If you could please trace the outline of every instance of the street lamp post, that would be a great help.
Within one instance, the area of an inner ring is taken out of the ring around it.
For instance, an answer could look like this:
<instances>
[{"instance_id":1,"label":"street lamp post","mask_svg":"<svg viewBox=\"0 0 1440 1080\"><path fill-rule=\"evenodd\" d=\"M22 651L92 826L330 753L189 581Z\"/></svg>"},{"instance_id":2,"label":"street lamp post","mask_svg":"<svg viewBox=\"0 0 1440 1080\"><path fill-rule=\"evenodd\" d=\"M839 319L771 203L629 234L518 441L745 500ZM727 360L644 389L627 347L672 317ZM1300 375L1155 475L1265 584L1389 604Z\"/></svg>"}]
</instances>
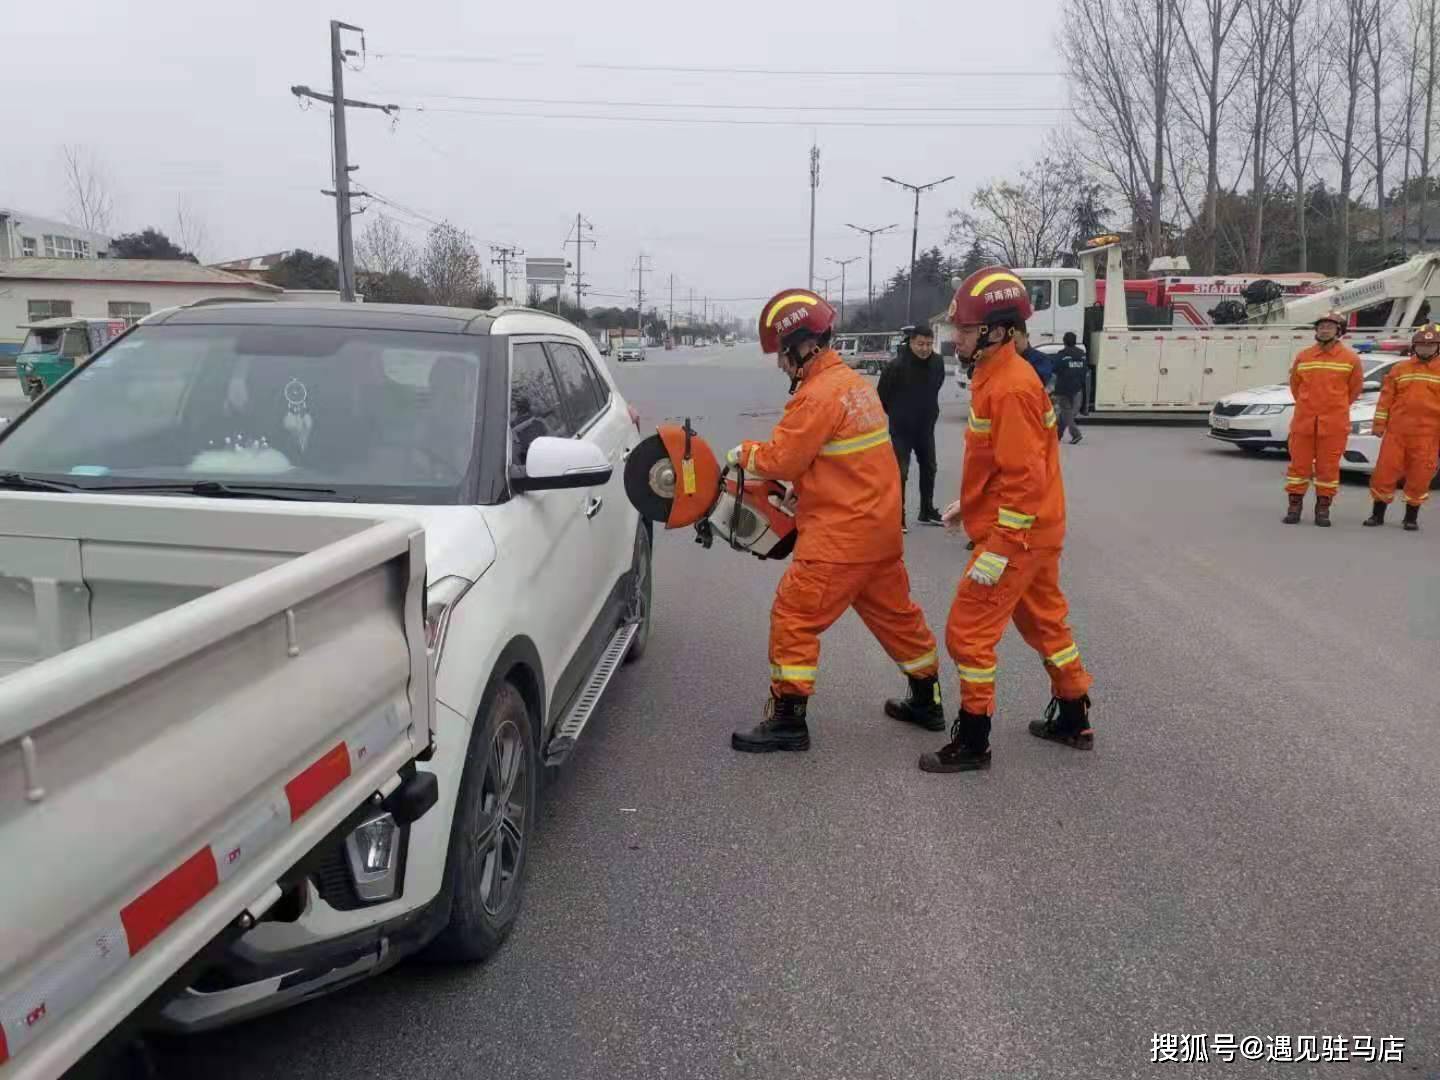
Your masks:
<instances>
[{"instance_id":1,"label":"street lamp post","mask_svg":"<svg viewBox=\"0 0 1440 1080\"><path fill-rule=\"evenodd\" d=\"M848 223L847 226L859 232L867 235L868 241L867 286L867 304L873 306L874 301L873 280L873 248L874 236L885 232L898 226L898 222L884 227L871 229Z\"/></svg>"},{"instance_id":2,"label":"street lamp post","mask_svg":"<svg viewBox=\"0 0 1440 1080\"><path fill-rule=\"evenodd\" d=\"M909 279L907 287L907 303L906 318L907 324L913 323L913 287L916 264L918 233L919 199L921 194L953 179L953 175L922 185L913 185L896 179L888 175L881 177L887 181L907 189L914 193L914 213L912 231L912 249Z\"/></svg>"},{"instance_id":3,"label":"street lamp post","mask_svg":"<svg viewBox=\"0 0 1440 1080\"><path fill-rule=\"evenodd\" d=\"M844 324L846 285L846 267L851 263L859 260L859 256L841 260L828 257L826 259L840 267L841 286L839 316L839 328L843 329Z\"/></svg>"}]
</instances>

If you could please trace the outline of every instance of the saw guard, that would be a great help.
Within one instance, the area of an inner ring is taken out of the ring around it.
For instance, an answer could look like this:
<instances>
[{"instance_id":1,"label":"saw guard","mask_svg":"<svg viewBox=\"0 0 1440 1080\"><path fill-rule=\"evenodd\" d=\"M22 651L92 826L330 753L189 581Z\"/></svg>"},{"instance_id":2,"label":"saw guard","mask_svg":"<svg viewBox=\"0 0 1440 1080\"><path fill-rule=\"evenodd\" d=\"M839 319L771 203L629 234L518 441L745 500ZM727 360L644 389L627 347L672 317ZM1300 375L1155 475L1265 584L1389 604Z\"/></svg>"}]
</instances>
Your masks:
<instances>
[{"instance_id":1,"label":"saw guard","mask_svg":"<svg viewBox=\"0 0 1440 1080\"><path fill-rule=\"evenodd\" d=\"M662 424L657 427L657 433L664 445L675 468L675 494L665 528L676 529L692 525L706 517L714 506L721 490L721 472L716 456L704 439L689 432L681 424Z\"/></svg>"},{"instance_id":2,"label":"saw guard","mask_svg":"<svg viewBox=\"0 0 1440 1080\"><path fill-rule=\"evenodd\" d=\"M710 516L710 524L714 532L729 545L763 559L783 559L791 554L797 537L795 517L781 507L789 490L786 485L774 480L759 478L746 478L741 492L735 473L728 468L724 474L722 495ZM737 514L736 496L743 511ZM732 521L739 531L732 533Z\"/></svg>"}]
</instances>

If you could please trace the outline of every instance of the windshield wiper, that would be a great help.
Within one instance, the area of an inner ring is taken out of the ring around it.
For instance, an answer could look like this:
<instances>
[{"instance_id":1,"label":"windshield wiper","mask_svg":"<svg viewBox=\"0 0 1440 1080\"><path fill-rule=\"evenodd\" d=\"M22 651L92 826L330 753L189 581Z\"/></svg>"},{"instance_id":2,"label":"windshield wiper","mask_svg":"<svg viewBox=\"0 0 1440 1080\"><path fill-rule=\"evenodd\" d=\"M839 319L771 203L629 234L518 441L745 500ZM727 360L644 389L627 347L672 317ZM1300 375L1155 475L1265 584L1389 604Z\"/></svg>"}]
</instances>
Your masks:
<instances>
[{"instance_id":1,"label":"windshield wiper","mask_svg":"<svg viewBox=\"0 0 1440 1080\"><path fill-rule=\"evenodd\" d=\"M82 490L81 486L73 483L47 480L29 476L18 472L0 472L0 488L25 491L71 493Z\"/></svg>"},{"instance_id":2,"label":"windshield wiper","mask_svg":"<svg viewBox=\"0 0 1440 1080\"><path fill-rule=\"evenodd\" d=\"M212 498L267 499L294 501L357 501L355 496L341 495L334 489L320 486L280 483L229 483L210 480L192 482L166 482L162 481L110 484L101 485L88 489L100 493L124 491L143 492L177 492Z\"/></svg>"}]
</instances>

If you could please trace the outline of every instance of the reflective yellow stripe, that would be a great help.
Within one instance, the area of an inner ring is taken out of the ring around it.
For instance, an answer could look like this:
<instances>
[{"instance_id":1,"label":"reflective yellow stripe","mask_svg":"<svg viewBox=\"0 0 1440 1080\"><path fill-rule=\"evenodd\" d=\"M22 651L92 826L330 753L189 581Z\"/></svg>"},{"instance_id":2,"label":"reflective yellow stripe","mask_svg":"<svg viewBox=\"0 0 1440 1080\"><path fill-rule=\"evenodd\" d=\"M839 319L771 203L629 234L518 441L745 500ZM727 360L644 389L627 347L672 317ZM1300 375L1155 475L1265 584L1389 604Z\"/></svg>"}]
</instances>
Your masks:
<instances>
[{"instance_id":1,"label":"reflective yellow stripe","mask_svg":"<svg viewBox=\"0 0 1440 1080\"><path fill-rule=\"evenodd\" d=\"M998 524L1007 528L1021 530L1031 528L1036 520L1035 516L1021 513L1001 506L998 512Z\"/></svg>"},{"instance_id":2,"label":"reflective yellow stripe","mask_svg":"<svg viewBox=\"0 0 1440 1080\"><path fill-rule=\"evenodd\" d=\"M1078 645L1072 644L1045 658L1047 663L1057 668L1065 666L1079 659Z\"/></svg>"},{"instance_id":3,"label":"reflective yellow stripe","mask_svg":"<svg viewBox=\"0 0 1440 1080\"><path fill-rule=\"evenodd\" d=\"M796 293L788 294L776 300L767 313L765 323L767 328L772 326L777 315L786 307L799 303L820 304L820 297L804 292Z\"/></svg>"},{"instance_id":4,"label":"reflective yellow stripe","mask_svg":"<svg viewBox=\"0 0 1440 1080\"><path fill-rule=\"evenodd\" d=\"M1024 283L1015 275L1007 271L998 271L982 278L971 290L971 296L980 296L990 285L1002 282L1024 288Z\"/></svg>"},{"instance_id":5,"label":"reflective yellow stripe","mask_svg":"<svg viewBox=\"0 0 1440 1080\"><path fill-rule=\"evenodd\" d=\"M957 664L960 679L967 682L978 683L991 683L995 682L996 666L986 668L972 668Z\"/></svg>"},{"instance_id":6,"label":"reflective yellow stripe","mask_svg":"<svg viewBox=\"0 0 1440 1080\"><path fill-rule=\"evenodd\" d=\"M1389 410L1377 410L1374 415L1374 419L1388 419L1389 415Z\"/></svg>"},{"instance_id":7,"label":"reflective yellow stripe","mask_svg":"<svg viewBox=\"0 0 1440 1080\"><path fill-rule=\"evenodd\" d=\"M1056 414L1053 409L1047 411L1044 418L1044 423L1047 428L1054 427L1057 422Z\"/></svg>"},{"instance_id":8,"label":"reflective yellow stripe","mask_svg":"<svg viewBox=\"0 0 1440 1080\"><path fill-rule=\"evenodd\" d=\"M1286 482L1288 483L1309 484L1309 477L1301 477L1290 475L1286 475Z\"/></svg>"},{"instance_id":9,"label":"reflective yellow stripe","mask_svg":"<svg viewBox=\"0 0 1440 1080\"><path fill-rule=\"evenodd\" d=\"M1427 374L1421 373L1410 373L1396 376L1397 383L1405 383L1413 381L1418 381L1436 383L1440 383L1440 375Z\"/></svg>"},{"instance_id":10,"label":"reflective yellow stripe","mask_svg":"<svg viewBox=\"0 0 1440 1080\"><path fill-rule=\"evenodd\" d=\"M1406 500L1408 505L1420 506L1429 500L1430 496L1428 492L1422 494L1418 500L1412 502L1407 495Z\"/></svg>"},{"instance_id":11,"label":"reflective yellow stripe","mask_svg":"<svg viewBox=\"0 0 1440 1080\"><path fill-rule=\"evenodd\" d=\"M819 452L824 456L835 456L856 453L889 443L890 439L888 428L881 428L861 435L824 444Z\"/></svg>"},{"instance_id":12,"label":"reflective yellow stripe","mask_svg":"<svg viewBox=\"0 0 1440 1080\"><path fill-rule=\"evenodd\" d=\"M771 663L771 680L797 682L815 682L817 668L812 666L799 666L775 664Z\"/></svg>"},{"instance_id":13,"label":"reflective yellow stripe","mask_svg":"<svg viewBox=\"0 0 1440 1080\"><path fill-rule=\"evenodd\" d=\"M754 473L756 471L755 464L756 455L760 446L757 445L752 447L747 457L746 462L744 467L746 472Z\"/></svg>"},{"instance_id":14,"label":"reflective yellow stripe","mask_svg":"<svg viewBox=\"0 0 1440 1080\"><path fill-rule=\"evenodd\" d=\"M908 674L937 662L937 651L933 649L917 658L907 662L897 661L898 667Z\"/></svg>"},{"instance_id":15,"label":"reflective yellow stripe","mask_svg":"<svg viewBox=\"0 0 1440 1080\"><path fill-rule=\"evenodd\" d=\"M975 560L976 566L996 576L1001 575L1008 565L1008 559L991 553L984 553Z\"/></svg>"},{"instance_id":16,"label":"reflective yellow stripe","mask_svg":"<svg viewBox=\"0 0 1440 1080\"><path fill-rule=\"evenodd\" d=\"M1317 480L1314 485L1318 488L1333 488L1338 489L1339 485L1339 481L1333 482L1322 482Z\"/></svg>"},{"instance_id":17,"label":"reflective yellow stripe","mask_svg":"<svg viewBox=\"0 0 1440 1080\"><path fill-rule=\"evenodd\" d=\"M1344 372L1355 370L1353 365L1342 363L1317 361L1302 363L1296 366L1298 371L1321 370Z\"/></svg>"},{"instance_id":18,"label":"reflective yellow stripe","mask_svg":"<svg viewBox=\"0 0 1440 1080\"><path fill-rule=\"evenodd\" d=\"M968 421L970 430L984 434L990 433L992 426L992 420L977 417L972 408L969 414Z\"/></svg>"}]
</instances>

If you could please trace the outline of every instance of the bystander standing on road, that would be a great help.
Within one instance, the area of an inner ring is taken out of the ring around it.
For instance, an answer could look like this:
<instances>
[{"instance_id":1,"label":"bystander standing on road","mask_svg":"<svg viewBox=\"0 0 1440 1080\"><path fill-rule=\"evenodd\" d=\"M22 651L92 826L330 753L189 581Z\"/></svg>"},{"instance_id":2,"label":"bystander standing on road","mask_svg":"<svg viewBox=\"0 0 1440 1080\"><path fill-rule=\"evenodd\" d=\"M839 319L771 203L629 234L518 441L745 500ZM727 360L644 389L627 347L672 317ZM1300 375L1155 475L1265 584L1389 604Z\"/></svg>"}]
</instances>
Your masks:
<instances>
[{"instance_id":1,"label":"bystander standing on road","mask_svg":"<svg viewBox=\"0 0 1440 1080\"><path fill-rule=\"evenodd\" d=\"M938 397L945 377L944 360L935 350L932 333L927 325L913 328L881 375L877 391L888 418L890 436L900 469L902 529L906 528L904 500L912 451L918 463L920 501L919 522L940 526L941 517L933 499L937 466L936 459L935 428L939 413Z\"/></svg>"},{"instance_id":2,"label":"bystander standing on road","mask_svg":"<svg viewBox=\"0 0 1440 1080\"><path fill-rule=\"evenodd\" d=\"M1057 428L1057 439L1063 439L1066 429L1070 429L1072 445L1084 439L1077 418L1084 401L1089 365L1085 350L1078 344L1074 332L1066 332L1063 338L1064 346L1055 359L1055 379L1053 400L1058 419Z\"/></svg>"}]
</instances>

